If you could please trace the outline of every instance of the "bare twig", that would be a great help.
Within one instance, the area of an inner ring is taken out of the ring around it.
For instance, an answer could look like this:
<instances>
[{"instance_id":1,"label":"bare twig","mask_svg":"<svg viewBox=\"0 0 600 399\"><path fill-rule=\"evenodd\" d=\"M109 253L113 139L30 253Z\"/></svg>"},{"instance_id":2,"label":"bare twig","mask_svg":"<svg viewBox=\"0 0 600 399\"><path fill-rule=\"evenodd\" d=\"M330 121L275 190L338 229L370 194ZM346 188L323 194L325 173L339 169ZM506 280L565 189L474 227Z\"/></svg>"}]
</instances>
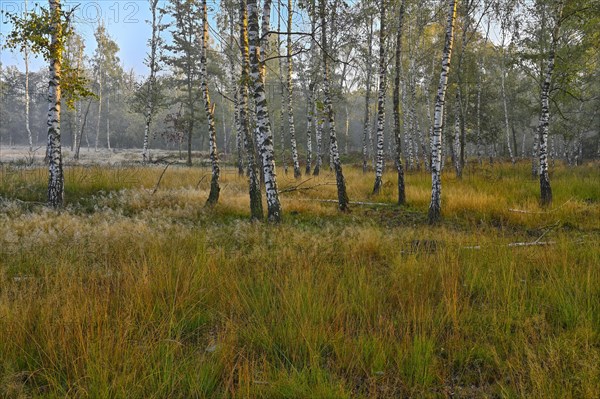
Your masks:
<instances>
[{"instance_id":1,"label":"bare twig","mask_svg":"<svg viewBox=\"0 0 600 399\"><path fill-rule=\"evenodd\" d=\"M196 185L195 189L197 190L199 187L199 186L204 179L209 175L207 174L206 174L202 176Z\"/></svg>"},{"instance_id":2,"label":"bare twig","mask_svg":"<svg viewBox=\"0 0 600 399\"><path fill-rule=\"evenodd\" d=\"M334 182L329 182L327 183L322 183L311 186L306 187L302 187L294 186L285 188L279 191L280 194L285 193L287 193L295 191L306 191L314 189L321 186L329 186L336 185L336 183Z\"/></svg>"},{"instance_id":3,"label":"bare twig","mask_svg":"<svg viewBox=\"0 0 600 399\"><path fill-rule=\"evenodd\" d=\"M553 212L561 208L572 200L575 197L571 197L571 198L561 205L556 208L552 209L548 211L531 211L516 209L508 209L508 211L517 213L532 214L544 214Z\"/></svg>"},{"instance_id":4,"label":"bare twig","mask_svg":"<svg viewBox=\"0 0 600 399\"><path fill-rule=\"evenodd\" d=\"M157 191L159 187L161 181L165 173L169 166L176 162L169 162L165 167L162 172L155 186L153 192L152 190L152 195L154 195Z\"/></svg>"},{"instance_id":5,"label":"bare twig","mask_svg":"<svg viewBox=\"0 0 600 399\"><path fill-rule=\"evenodd\" d=\"M363 202L356 201L350 201L349 204L357 205L374 206L394 206L394 204L386 203ZM311 201L315 202L332 203L338 203L338 200L330 199L298 199L296 200L303 201Z\"/></svg>"},{"instance_id":6,"label":"bare twig","mask_svg":"<svg viewBox=\"0 0 600 399\"><path fill-rule=\"evenodd\" d=\"M516 247L537 246L542 246L553 245L557 243L554 241L537 241L537 240L533 242L518 242L510 243L505 246L510 247ZM470 246L462 247L462 249L465 249L478 250L482 249L482 246L478 245L474 246Z\"/></svg>"}]
</instances>

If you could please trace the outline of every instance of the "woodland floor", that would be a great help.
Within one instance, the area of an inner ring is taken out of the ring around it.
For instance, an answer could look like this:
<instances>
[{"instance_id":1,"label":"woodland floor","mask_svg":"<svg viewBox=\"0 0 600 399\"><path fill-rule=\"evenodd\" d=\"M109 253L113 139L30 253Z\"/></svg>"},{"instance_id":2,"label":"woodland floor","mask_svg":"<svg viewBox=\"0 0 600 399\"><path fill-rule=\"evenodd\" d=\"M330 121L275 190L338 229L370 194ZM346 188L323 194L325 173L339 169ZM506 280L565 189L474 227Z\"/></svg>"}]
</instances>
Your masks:
<instances>
[{"instance_id":1,"label":"woodland floor","mask_svg":"<svg viewBox=\"0 0 600 399\"><path fill-rule=\"evenodd\" d=\"M334 203L318 201L335 198L334 176L327 170L320 176L294 180L291 173L278 175L284 218L280 225L249 222L247 180L230 167L223 167L220 203L212 209L204 206L210 182L208 167L158 164L146 167L134 164L140 154L113 152L116 162L66 164L66 208L58 213L43 206L48 172L39 160L31 166L17 159L7 164L9 149L2 147L0 170L0 397L179 398L446 398L600 398L600 163L571 168L557 164L552 168L553 206L543 211L538 205L538 181L530 177L530 163L508 164L470 163L460 181L449 170L443 177L443 222L437 227L426 224L431 179L427 172L407 172L407 206L395 206L395 176L387 170L382 194L372 198L373 173L365 174L347 158L344 167L350 200L377 204L353 204L351 214L339 214Z\"/></svg>"}]
</instances>

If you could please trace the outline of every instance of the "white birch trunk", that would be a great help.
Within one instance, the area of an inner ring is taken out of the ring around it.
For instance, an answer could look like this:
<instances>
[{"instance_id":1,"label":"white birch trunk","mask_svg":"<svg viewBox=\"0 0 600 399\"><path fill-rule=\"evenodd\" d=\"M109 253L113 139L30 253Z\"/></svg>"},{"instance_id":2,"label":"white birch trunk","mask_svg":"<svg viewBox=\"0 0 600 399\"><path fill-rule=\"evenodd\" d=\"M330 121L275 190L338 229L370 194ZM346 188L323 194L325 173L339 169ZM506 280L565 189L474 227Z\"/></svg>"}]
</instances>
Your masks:
<instances>
[{"instance_id":1,"label":"white birch trunk","mask_svg":"<svg viewBox=\"0 0 600 399\"><path fill-rule=\"evenodd\" d=\"M24 48L25 84L25 126L28 137L29 151L33 161L33 140L32 133L30 127L30 105L29 82L29 48L27 44L25 44ZM28 12L28 4L27 0L24 0L24 12L26 16Z\"/></svg>"},{"instance_id":2,"label":"white birch trunk","mask_svg":"<svg viewBox=\"0 0 600 399\"><path fill-rule=\"evenodd\" d=\"M550 114L549 102L550 88L552 80L552 76L555 65L555 54L559 33L564 3L561 0L558 4L558 8L553 31L547 66L541 92L541 111L538 124L539 144L539 160L540 198L542 206L549 206L552 202L552 193L549 176L548 167L548 138Z\"/></svg>"},{"instance_id":3,"label":"white birch trunk","mask_svg":"<svg viewBox=\"0 0 600 399\"><path fill-rule=\"evenodd\" d=\"M313 84L311 83L308 93L307 114L307 150L306 165L305 174L309 175L311 173L312 165L312 135L314 123L314 105L313 107L314 97L315 93Z\"/></svg>"},{"instance_id":4,"label":"white birch trunk","mask_svg":"<svg viewBox=\"0 0 600 399\"><path fill-rule=\"evenodd\" d=\"M278 194L275 166L272 131L267 104L264 81L265 81L264 70L261 66L261 50L258 26L258 9L256 0L252 0L247 4L248 16L248 35L250 50L250 63L251 69L250 78L252 82L254 90L254 99L256 111L257 127L259 134L259 150L262 163L263 174L267 200L268 216L268 220L272 222L279 222L281 219L281 207ZM263 30L265 17L263 14Z\"/></svg>"},{"instance_id":5,"label":"white birch trunk","mask_svg":"<svg viewBox=\"0 0 600 399\"><path fill-rule=\"evenodd\" d=\"M98 86L99 84L98 93L98 112L96 129L95 146L95 150L97 153L98 149L100 133L100 126L102 110L102 87L103 89L102 80L100 67L99 65L98 76Z\"/></svg>"},{"instance_id":6,"label":"white birch trunk","mask_svg":"<svg viewBox=\"0 0 600 399\"><path fill-rule=\"evenodd\" d=\"M260 189L260 182L258 166L256 161L255 154L254 137L250 128L250 121L248 101L249 70L250 66L249 54L248 25L247 4L246 0L240 0L240 34L241 66L239 96L239 119L246 151L248 169L249 189L251 216L251 220L260 220L263 218L262 197Z\"/></svg>"},{"instance_id":7,"label":"white birch trunk","mask_svg":"<svg viewBox=\"0 0 600 399\"><path fill-rule=\"evenodd\" d=\"M209 196L207 200L207 205L213 205L218 202L220 190L219 181L220 173L216 134L216 130L214 116L214 106L211 102L208 87L207 64L207 48L209 39L208 28L208 16L206 0L202 0L201 4L202 10L202 20L203 32L201 40L200 77L201 83L201 87L208 124L209 138L209 151L212 171L211 176L211 186Z\"/></svg>"},{"instance_id":8,"label":"white birch trunk","mask_svg":"<svg viewBox=\"0 0 600 399\"><path fill-rule=\"evenodd\" d=\"M386 76L387 78L386 67L385 30L385 0L380 1L380 19L379 52L379 81L377 127L377 151L375 177L373 192L373 194L379 194L382 184L382 179L384 164L384 140L385 118Z\"/></svg>"},{"instance_id":9,"label":"white birch trunk","mask_svg":"<svg viewBox=\"0 0 600 399\"><path fill-rule=\"evenodd\" d=\"M315 101L313 104L314 113L316 117L316 134L316 156L315 167L313 173L314 176L318 176L320 174L320 170L322 166L322 143L324 123L324 118L323 111L318 109Z\"/></svg>"},{"instance_id":10,"label":"white birch trunk","mask_svg":"<svg viewBox=\"0 0 600 399\"><path fill-rule=\"evenodd\" d=\"M397 170L398 198L398 204L402 205L406 203L404 172L402 161L401 130L400 126L401 122L400 117L400 89L401 67L402 39L403 23L405 8L405 0L402 0L400 6L397 33L396 37L395 62L395 73L394 80L393 103L394 129L394 137L396 146L395 150L395 163Z\"/></svg>"},{"instance_id":11,"label":"white birch trunk","mask_svg":"<svg viewBox=\"0 0 600 399\"><path fill-rule=\"evenodd\" d=\"M364 122L363 141L363 173L367 173L368 166L369 150L371 146L371 139L370 104L371 83L372 73L371 62L372 54L372 43L373 21L371 20L367 37L367 49L368 53L366 65L367 74L366 79L365 108Z\"/></svg>"},{"instance_id":12,"label":"white birch trunk","mask_svg":"<svg viewBox=\"0 0 600 399\"><path fill-rule=\"evenodd\" d=\"M155 100L154 95L156 79L157 61L157 52L159 33L157 19L157 12L158 0L150 0L152 30L150 44L150 53L149 62L150 74L148 80L146 106L144 116L145 121L144 126L144 131L142 155L143 164L149 160L149 141L150 129L155 107Z\"/></svg>"},{"instance_id":13,"label":"white birch trunk","mask_svg":"<svg viewBox=\"0 0 600 399\"><path fill-rule=\"evenodd\" d=\"M279 73L279 81L281 101L279 116L280 137L281 151L281 157L284 174L287 175L288 171L288 167L286 157L286 141L284 123L284 117L286 105L285 101L287 100L285 91L286 91L285 85L283 79L283 64L284 62L281 56L281 31L282 1L278 0L278 22L277 29L278 33L277 38L277 49Z\"/></svg>"},{"instance_id":14,"label":"white birch trunk","mask_svg":"<svg viewBox=\"0 0 600 399\"><path fill-rule=\"evenodd\" d=\"M110 135L110 90L107 94L106 99L106 111L107 115L106 122L106 128L107 148L109 150L111 150Z\"/></svg>"},{"instance_id":15,"label":"white birch trunk","mask_svg":"<svg viewBox=\"0 0 600 399\"><path fill-rule=\"evenodd\" d=\"M51 28L51 48L50 52L51 56L49 68L49 90L48 99L49 103L48 118L47 125L48 123L49 165L48 198L48 204L55 208L62 207L64 198L64 180L62 159L61 144L60 118L61 114L61 78L63 29L61 23L62 17L60 0L49 0L50 14L53 20L53 24Z\"/></svg>"},{"instance_id":16,"label":"white birch trunk","mask_svg":"<svg viewBox=\"0 0 600 399\"><path fill-rule=\"evenodd\" d=\"M441 172L442 132L444 116L445 97L448 80L453 43L454 29L456 17L457 0L449 0L449 10L445 38L445 42L442 59L442 65L435 105L434 116L434 126L432 138L432 163L431 167L432 179L432 192L428 215L430 223L436 223L440 220L441 214Z\"/></svg>"},{"instance_id":17,"label":"white birch trunk","mask_svg":"<svg viewBox=\"0 0 600 399\"><path fill-rule=\"evenodd\" d=\"M323 53L323 89L325 110L329 121L330 143L333 165L336 177L336 182L338 198L338 209L343 212L349 211L348 205L349 201L346 190L346 185L340 160L335 127L335 117L330 94L330 85L328 61L327 31L325 7L325 0L320 0L321 34L321 45Z\"/></svg>"},{"instance_id":18,"label":"white birch trunk","mask_svg":"<svg viewBox=\"0 0 600 399\"><path fill-rule=\"evenodd\" d=\"M501 73L501 91L503 103L504 113L504 117L506 136L506 142L510 158L512 164L515 164L515 160L513 150L511 146L509 116L508 111L507 98L505 84L505 77L506 73L505 62L506 54L505 56L504 41L503 39L502 44L503 48L502 52Z\"/></svg>"},{"instance_id":19,"label":"white birch trunk","mask_svg":"<svg viewBox=\"0 0 600 399\"><path fill-rule=\"evenodd\" d=\"M301 175L295 131L293 108L293 97L292 74L293 70L292 55L292 17L293 13L292 8L292 0L288 0L288 4L287 49L287 94L288 122L292 156L292 160L294 169L294 177L298 179Z\"/></svg>"}]
</instances>

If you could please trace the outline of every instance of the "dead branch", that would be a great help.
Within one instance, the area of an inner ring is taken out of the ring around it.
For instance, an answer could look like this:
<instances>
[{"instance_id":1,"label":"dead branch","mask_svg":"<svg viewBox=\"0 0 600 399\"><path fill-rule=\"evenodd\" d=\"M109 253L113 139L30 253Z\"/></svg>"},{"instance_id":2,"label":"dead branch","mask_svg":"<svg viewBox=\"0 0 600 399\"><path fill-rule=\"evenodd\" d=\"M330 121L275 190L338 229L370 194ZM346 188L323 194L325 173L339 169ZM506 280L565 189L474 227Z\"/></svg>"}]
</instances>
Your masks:
<instances>
[{"instance_id":1,"label":"dead branch","mask_svg":"<svg viewBox=\"0 0 600 399\"><path fill-rule=\"evenodd\" d=\"M508 211L517 213L532 214L545 214L553 212L561 208L572 200L575 197L571 197L571 198L561 205L556 208L553 209L548 211L531 211L516 209L508 209Z\"/></svg>"},{"instance_id":2,"label":"dead branch","mask_svg":"<svg viewBox=\"0 0 600 399\"><path fill-rule=\"evenodd\" d=\"M153 192L152 190L152 195L154 195L157 191L159 187L161 181L165 173L169 166L176 162L169 162L165 167L162 172L155 186Z\"/></svg>"},{"instance_id":3,"label":"dead branch","mask_svg":"<svg viewBox=\"0 0 600 399\"><path fill-rule=\"evenodd\" d=\"M510 247L517 247L538 246L544 246L553 245L557 243L554 241L537 241L537 240L533 242L518 242L510 243L505 246ZM482 249L482 246L477 245L475 246L470 246L462 247L462 249L465 249L478 250Z\"/></svg>"},{"instance_id":4,"label":"dead branch","mask_svg":"<svg viewBox=\"0 0 600 399\"><path fill-rule=\"evenodd\" d=\"M394 204L386 203L363 202L358 201L350 201L349 204L357 205L374 206L394 206ZM296 200L305 201L321 202L326 203L338 203L338 200L328 199L298 199Z\"/></svg>"},{"instance_id":5,"label":"dead branch","mask_svg":"<svg viewBox=\"0 0 600 399\"><path fill-rule=\"evenodd\" d=\"M336 185L336 183L334 182L330 182L326 183L322 183L311 186L305 187L300 187L296 186L290 187L285 188L279 191L280 194L287 193L295 191L305 191L312 190L318 187L323 186L329 186Z\"/></svg>"},{"instance_id":6,"label":"dead branch","mask_svg":"<svg viewBox=\"0 0 600 399\"><path fill-rule=\"evenodd\" d=\"M204 179L209 175L207 174L206 174L202 176L196 185L195 189L197 190L199 187L199 186Z\"/></svg>"}]
</instances>

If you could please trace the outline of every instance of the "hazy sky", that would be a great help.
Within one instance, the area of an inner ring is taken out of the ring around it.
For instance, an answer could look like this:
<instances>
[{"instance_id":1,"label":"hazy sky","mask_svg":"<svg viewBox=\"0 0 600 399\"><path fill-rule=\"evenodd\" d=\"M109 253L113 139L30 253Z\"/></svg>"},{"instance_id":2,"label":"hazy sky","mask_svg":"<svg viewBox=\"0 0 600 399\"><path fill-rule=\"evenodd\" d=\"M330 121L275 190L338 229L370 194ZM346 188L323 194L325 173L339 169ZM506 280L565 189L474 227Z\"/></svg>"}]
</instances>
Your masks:
<instances>
[{"instance_id":1,"label":"hazy sky","mask_svg":"<svg viewBox=\"0 0 600 399\"><path fill-rule=\"evenodd\" d=\"M67 9L79 5L74 13L74 19L78 33L83 35L86 45L86 54L91 56L96 47L95 40L93 34L95 29L100 21L104 21L110 35L120 46L119 56L123 65L126 70L133 68L137 74L146 74L146 68L143 63L147 49L147 41L151 34L150 27L146 22L150 17L149 4L147 0L129 0L125 1L107 0L98 0L94 1L84 0L75 1L71 0L63 0L63 8ZM22 54L0 48L0 58L4 66L11 65L23 66ZM22 12L25 4L23 0L0 0L0 9L7 12ZM0 34L7 33L11 28L3 16L0 28ZM35 60L31 62L32 71L45 67L41 60ZM31 11L35 1L29 0L28 7ZM38 0L37 2L46 6L47 0ZM0 44L4 41L0 35Z\"/></svg>"}]
</instances>

